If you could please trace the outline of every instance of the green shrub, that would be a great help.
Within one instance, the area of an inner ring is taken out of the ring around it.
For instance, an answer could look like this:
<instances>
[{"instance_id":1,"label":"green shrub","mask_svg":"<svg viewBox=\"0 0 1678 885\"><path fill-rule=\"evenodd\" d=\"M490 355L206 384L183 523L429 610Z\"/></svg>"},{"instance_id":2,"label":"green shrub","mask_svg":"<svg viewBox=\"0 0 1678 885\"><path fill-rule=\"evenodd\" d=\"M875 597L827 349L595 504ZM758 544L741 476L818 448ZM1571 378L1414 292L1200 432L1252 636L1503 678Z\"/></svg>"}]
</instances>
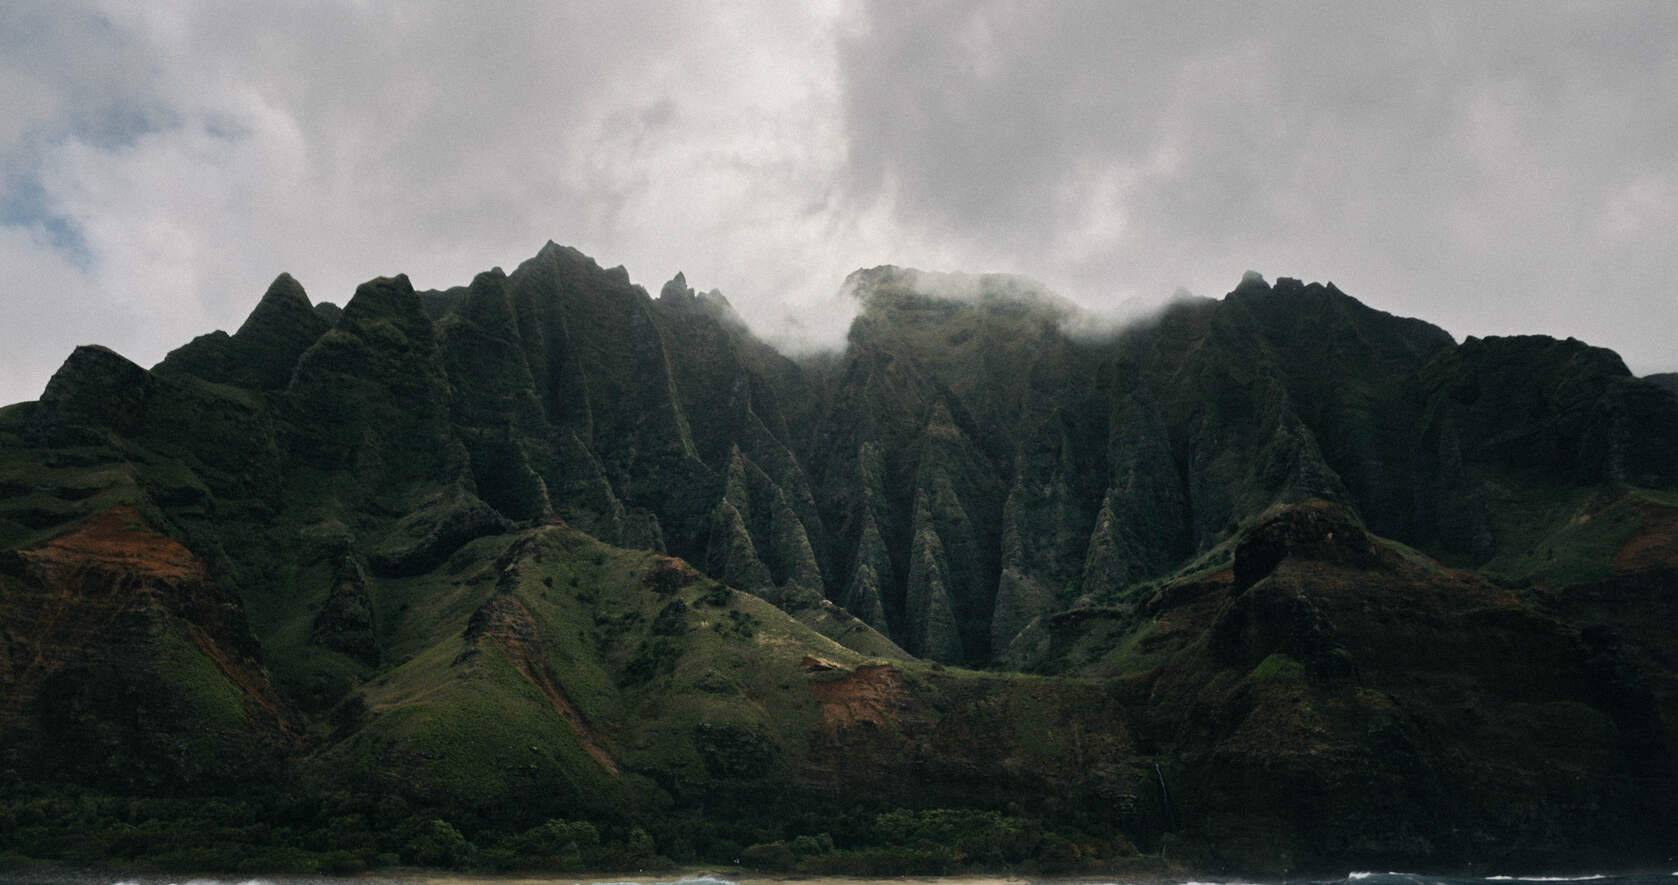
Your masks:
<instances>
[{"instance_id":1,"label":"green shrub","mask_svg":"<svg viewBox=\"0 0 1678 885\"><path fill-rule=\"evenodd\" d=\"M355 875L365 871L367 865L360 856L347 850L333 850L321 855L318 862L320 871L332 875Z\"/></svg>"},{"instance_id":2,"label":"green shrub","mask_svg":"<svg viewBox=\"0 0 1678 885\"><path fill-rule=\"evenodd\" d=\"M797 858L785 843L776 840L776 842L755 844L745 849L740 856L743 865L752 868L779 871L790 871L797 865Z\"/></svg>"},{"instance_id":3,"label":"green shrub","mask_svg":"<svg viewBox=\"0 0 1678 885\"><path fill-rule=\"evenodd\" d=\"M438 819L432 819L414 825L403 846L403 857L406 861L424 866L447 867L462 865L472 854L471 846L460 832L448 822Z\"/></svg>"}]
</instances>

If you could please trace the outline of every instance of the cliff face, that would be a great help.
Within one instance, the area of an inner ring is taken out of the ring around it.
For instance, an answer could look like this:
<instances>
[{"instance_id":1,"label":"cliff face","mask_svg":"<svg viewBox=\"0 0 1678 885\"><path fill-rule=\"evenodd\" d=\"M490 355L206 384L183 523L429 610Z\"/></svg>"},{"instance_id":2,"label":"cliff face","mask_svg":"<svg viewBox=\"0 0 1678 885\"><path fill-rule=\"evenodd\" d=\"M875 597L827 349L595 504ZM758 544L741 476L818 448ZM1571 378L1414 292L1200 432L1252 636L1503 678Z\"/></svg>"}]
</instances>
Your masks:
<instances>
[{"instance_id":1,"label":"cliff face","mask_svg":"<svg viewBox=\"0 0 1678 885\"><path fill-rule=\"evenodd\" d=\"M30 421L38 434L102 427L142 437L163 422L252 407L264 438L169 442L199 457L233 460L231 481L261 479L259 506L274 511L301 500L323 521L400 510L399 524L351 527L352 545L373 571L412 575L433 569L460 543L518 522L558 516L610 542L670 552L798 614L833 600L908 652L948 663L991 664L1032 620L1076 604L1103 603L1212 549L1268 506L1319 498L1343 504L1375 531L1468 567L1529 553L1555 520L1512 521L1510 514L1603 482L1667 488L1678 474L1678 408L1656 384L1633 378L1614 354L1578 343L1532 338L1472 340L1459 346L1437 327L1372 311L1330 286L1248 278L1223 301L1189 301L1101 340L1066 333L1075 309L1011 277L941 278L888 267L858 273L848 286L864 304L844 354L800 366L753 339L719 295L698 295L676 279L656 299L574 251L551 245L511 274L483 273L468 288L416 295L403 277L363 285L330 329L289 277L280 277L236 336L195 340L149 374L91 350L66 366ZM322 508L313 482L333 485L332 504ZM174 381L148 412L143 402Z\"/></svg>"},{"instance_id":2,"label":"cliff face","mask_svg":"<svg viewBox=\"0 0 1678 885\"><path fill-rule=\"evenodd\" d=\"M1076 309L1022 280L866 269L847 282L862 306L844 351L797 363L755 340L723 298L672 279L656 298L578 252L551 244L509 274L494 269L451 291L415 292L404 276L364 283L341 311L316 305L282 274L237 333L198 337L149 371L99 347L78 348L36 402L0 411L0 715L12 783L35 783L33 771L107 790L218 792L256 771L491 815L491 807L678 808L773 820L856 804L1012 808L1156 847L1168 831L1210 862L1279 870L1352 858L1433 863L1603 845L1642 856L1674 820L1671 786L1676 686L1668 631L1678 515L1678 398L1602 349L1545 338L1469 339L1370 309L1331 286L1249 277L1223 300L1188 300L1106 336L1075 335ZM1034 676L971 673L934 664L1026 670Z\"/></svg>"},{"instance_id":3,"label":"cliff face","mask_svg":"<svg viewBox=\"0 0 1678 885\"><path fill-rule=\"evenodd\" d=\"M1104 341L1088 342L1065 334L1063 309L1025 299L994 280L965 300L938 299L913 290L913 274L883 268L859 277L866 302L845 355L829 373L827 399L807 457L838 549L834 583L867 589L853 604L872 612L876 595L887 630L911 651L949 662L994 662L1031 620L1077 604L1104 604L1218 546L1271 505L1323 499L1345 506L1372 530L1466 567L1521 559L1565 519L1559 512L1523 520L1522 511L1607 482L1668 489L1674 484L1678 410L1662 390L1632 377L1614 354L1571 341L1530 338L1471 340L1459 347L1437 327L1372 311L1330 286L1248 279L1225 300L1181 303ZM1515 578L1538 576L1525 565L1506 569Z\"/></svg>"},{"instance_id":4,"label":"cliff face","mask_svg":"<svg viewBox=\"0 0 1678 885\"><path fill-rule=\"evenodd\" d=\"M0 701L0 732L7 746L8 779L44 776L48 782L189 795L281 780L288 755L297 748L296 718L269 683L238 603L213 587L201 562L179 544L147 528L131 508L115 507L45 544L9 552L0 595L0 683L7 687Z\"/></svg>"}]
</instances>

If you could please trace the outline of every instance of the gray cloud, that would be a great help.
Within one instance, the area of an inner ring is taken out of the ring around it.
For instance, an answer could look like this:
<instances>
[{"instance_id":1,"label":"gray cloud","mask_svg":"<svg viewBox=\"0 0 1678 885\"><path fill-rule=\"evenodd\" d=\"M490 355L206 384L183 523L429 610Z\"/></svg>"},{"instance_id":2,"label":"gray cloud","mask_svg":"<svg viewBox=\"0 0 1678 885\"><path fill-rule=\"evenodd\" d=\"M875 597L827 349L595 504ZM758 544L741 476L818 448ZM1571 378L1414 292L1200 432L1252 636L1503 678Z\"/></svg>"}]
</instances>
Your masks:
<instances>
[{"instance_id":1,"label":"gray cloud","mask_svg":"<svg viewBox=\"0 0 1678 885\"><path fill-rule=\"evenodd\" d=\"M459 284L489 265L517 263L549 238L581 248L652 288L681 268L698 288L720 288L758 330L793 349L839 341L854 306L836 291L850 269L888 263L942 270L1020 272L1110 316L1123 300L1228 289L1244 270L1328 280L1381 309L1429 318L1460 335L1532 331L1574 335L1620 350L1640 372L1678 368L1668 331L1678 327L1678 251L1671 248L1678 182L1678 9L1667 4L1467 5L1002 3L660 4L656 11L606 3L52 3L23 0L0 7L0 210L0 403L34 397L73 345L98 340L148 365L198 332L237 326L274 273L291 271L316 299L343 301L361 279L402 270L426 287Z\"/></svg>"},{"instance_id":2,"label":"gray cloud","mask_svg":"<svg viewBox=\"0 0 1678 885\"><path fill-rule=\"evenodd\" d=\"M1029 271L1087 303L1172 290L1224 291L1243 268L1336 281L1381 308L1424 316L1460 334L1526 331L1575 334L1621 350L1638 369L1672 367L1678 359L1663 330L1678 327L1678 303L1660 282L1678 270L1669 232L1678 173L1678 63L1669 48L1678 36L1678 9L1660 4L1595 4L1550 11L1520 4L1312 5L1053 4L973 3L927 6L881 2L868 6L864 25L841 44L851 187L892 205L896 220L925 234L959 243L960 258Z\"/></svg>"}]
</instances>

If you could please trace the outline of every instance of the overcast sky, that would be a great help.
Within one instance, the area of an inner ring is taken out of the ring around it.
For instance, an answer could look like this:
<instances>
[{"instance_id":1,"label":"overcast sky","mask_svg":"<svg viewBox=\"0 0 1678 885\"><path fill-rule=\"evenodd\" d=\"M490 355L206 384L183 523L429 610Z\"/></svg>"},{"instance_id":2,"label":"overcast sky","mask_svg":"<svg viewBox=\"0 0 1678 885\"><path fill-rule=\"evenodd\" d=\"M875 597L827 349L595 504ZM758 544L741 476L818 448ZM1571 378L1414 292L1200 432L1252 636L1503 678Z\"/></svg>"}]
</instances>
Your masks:
<instances>
[{"instance_id":1,"label":"overcast sky","mask_svg":"<svg viewBox=\"0 0 1678 885\"><path fill-rule=\"evenodd\" d=\"M852 310L837 288L849 270L879 264L1025 274L1098 311L1187 289L1221 296L1247 271L1328 281L1378 309L1425 318L1456 334L1567 334L1617 350L1639 374L1678 367L1678 3L951 3L295 2L279 3L5 1L0 22L0 403L34 398L75 344L102 343L147 366L200 332L236 329L276 273L290 271L315 299L344 303L360 280L405 271L420 288L459 285L490 265L510 269L550 239L576 247L654 291L679 269L698 289L720 288L759 331L778 342L838 342Z\"/></svg>"}]
</instances>

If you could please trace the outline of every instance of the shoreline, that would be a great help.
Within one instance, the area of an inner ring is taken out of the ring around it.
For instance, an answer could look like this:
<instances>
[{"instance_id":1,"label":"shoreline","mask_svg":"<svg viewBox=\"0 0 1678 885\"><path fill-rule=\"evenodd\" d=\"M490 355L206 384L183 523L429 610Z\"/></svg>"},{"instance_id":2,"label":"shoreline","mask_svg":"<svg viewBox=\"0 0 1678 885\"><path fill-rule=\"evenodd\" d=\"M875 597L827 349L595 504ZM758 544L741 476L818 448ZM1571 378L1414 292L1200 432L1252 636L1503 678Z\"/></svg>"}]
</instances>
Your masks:
<instances>
[{"instance_id":1,"label":"shoreline","mask_svg":"<svg viewBox=\"0 0 1678 885\"><path fill-rule=\"evenodd\" d=\"M400 880L421 885L620 885L651 885L661 883L724 881L733 885L870 885L877 883L896 885L1028 885L1049 882L1076 883L1137 883L1162 879L1135 873L1117 873L1031 877L1013 874L987 874L940 876L874 876L781 874L713 869L697 869L660 873L554 875L550 876L519 874L496 875L448 874L429 873L421 877Z\"/></svg>"},{"instance_id":2,"label":"shoreline","mask_svg":"<svg viewBox=\"0 0 1678 885\"><path fill-rule=\"evenodd\" d=\"M664 873L541 875L514 874L500 875L446 874L433 873L411 880L419 885L565 885L614 885L620 883L647 885L662 883L706 881L725 881L734 885L869 885L873 883L891 883L898 885L1028 885L1048 879L1001 874L981 875L878 877L835 875L767 874L758 872L724 870L683 870ZM1088 876L1084 877L1063 877L1067 882L1082 881L1136 881L1127 877L1111 876Z\"/></svg>"},{"instance_id":3,"label":"shoreline","mask_svg":"<svg viewBox=\"0 0 1678 885\"><path fill-rule=\"evenodd\" d=\"M618 873L596 872L564 874L516 873L472 873L420 868L396 868L347 876L244 873L118 873L114 871L0 868L0 885L274 885L876 885L1135 885L1259 885L1263 883L1293 883L1297 885L1354 885L1364 878L1399 879L1402 885L1458 885L1528 885L1568 885L1598 881L1633 880L1626 885L1660 885L1678 880L1678 873L1659 868L1634 871L1515 876L1453 875L1392 872L1353 872L1339 875L1251 876L1199 873L1182 869L1140 869L1060 874L975 873L944 876L878 876L827 874L772 873L723 867L699 867L651 872Z\"/></svg>"}]
</instances>

